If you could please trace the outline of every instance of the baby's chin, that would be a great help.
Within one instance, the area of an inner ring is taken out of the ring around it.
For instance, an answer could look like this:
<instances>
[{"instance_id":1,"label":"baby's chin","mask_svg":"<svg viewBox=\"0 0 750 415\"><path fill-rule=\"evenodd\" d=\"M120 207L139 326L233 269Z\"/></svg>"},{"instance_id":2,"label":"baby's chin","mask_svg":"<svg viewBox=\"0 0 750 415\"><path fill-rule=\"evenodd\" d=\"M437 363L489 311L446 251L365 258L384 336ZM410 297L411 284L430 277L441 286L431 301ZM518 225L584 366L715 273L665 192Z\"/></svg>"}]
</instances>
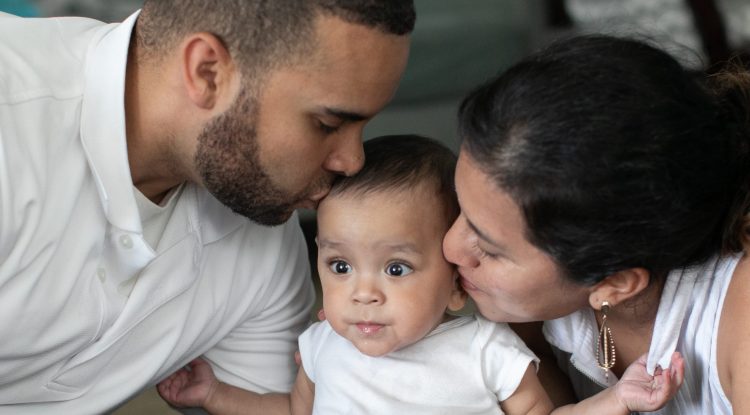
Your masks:
<instances>
[{"instance_id":1,"label":"baby's chin","mask_svg":"<svg viewBox=\"0 0 750 415\"><path fill-rule=\"evenodd\" d=\"M351 324L335 324L335 322L329 320L333 331L353 345L362 354L372 357L381 357L386 355L408 347L414 343L404 344L404 339L400 339L391 332L386 324L381 328L362 330L362 328L355 329Z\"/></svg>"},{"instance_id":2,"label":"baby's chin","mask_svg":"<svg viewBox=\"0 0 750 415\"><path fill-rule=\"evenodd\" d=\"M352 343L359 352L365 355L372 357L381 357L393 352L401 349L399 348L389 348L383 347L379 345L373 345L367 344L363 345L353 342Z\"/></svg>"},{"instance_id":3,"label":"baby's chin","mask_svg":"<svg viewBox=\"0 0 750 415\"><path fill-rule=\"evenodd\" d=\"M371 334L363 335L350 331L351 326L341 331L337 330L336 326L332 325L333 330L349 342L361 353L370 357L381 357L409 347L416 342L404 344L404 338L399 339L398 336L394 337L393 333L379 331ZM429 333L429 331L420 336L415 337L421 339Z\"/></svg>"},{"instance_id":4,"label":"baby's chin","mask_svg":"<svg viewBox=\"0 0 750 415\"><path fill-rule=\"evenodd\" d=\"M372 357L381 357L401 349L408 346L388 344L380 339L373 339L369 340L360 338L356 339L352 339L351 337L338 333L348 341L362 354Z\"/></svg>"}]
</instances>

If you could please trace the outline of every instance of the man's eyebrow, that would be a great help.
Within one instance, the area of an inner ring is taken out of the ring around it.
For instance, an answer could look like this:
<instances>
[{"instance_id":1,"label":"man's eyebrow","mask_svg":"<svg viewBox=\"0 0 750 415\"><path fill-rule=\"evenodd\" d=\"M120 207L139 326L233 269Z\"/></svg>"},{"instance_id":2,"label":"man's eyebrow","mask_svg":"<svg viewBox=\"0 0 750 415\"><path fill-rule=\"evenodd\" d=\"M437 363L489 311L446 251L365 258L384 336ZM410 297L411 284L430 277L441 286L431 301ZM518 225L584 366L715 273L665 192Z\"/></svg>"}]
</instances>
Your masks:
<instances>
[{"instance_id":1,"label":"man's eyebrow","mask_svg":"<svg viewBox=\"0 0 750 415\"><path fill-rule=\"evenodd\" d=\"M366 120L372 117L366 115L354 112L344 110L335 108L325 107L323 109L326 114L339 118L345 121L354 122Z\"/></svg>"}]
</instances>

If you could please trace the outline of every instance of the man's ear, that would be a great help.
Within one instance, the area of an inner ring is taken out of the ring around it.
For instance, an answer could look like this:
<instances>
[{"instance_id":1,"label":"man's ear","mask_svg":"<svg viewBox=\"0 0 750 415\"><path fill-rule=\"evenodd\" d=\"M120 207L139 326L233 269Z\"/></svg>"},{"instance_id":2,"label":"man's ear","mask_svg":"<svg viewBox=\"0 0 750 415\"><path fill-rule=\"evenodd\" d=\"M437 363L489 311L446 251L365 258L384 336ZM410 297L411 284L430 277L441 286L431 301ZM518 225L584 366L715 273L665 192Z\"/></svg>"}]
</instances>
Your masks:
<instances>
[{"instance_id":1,"label":"man's ear","mask_svg":"<svg viewBox=\"0 0 750 415\"><path fill-rule=\"evenodd\" d=\"M232 94L232 79L237 76L234 62L225 46L215 35L204 32L190 34L182 43L181 65L183 80L188 97L199 108L210 110L216 106L220 99Z\"/></svg>"},{"instance_id":2,"label":"man's ear","mask_svg":"<svg viewBox=\"0 0 750 415\"><path fill-rule=\"evenodd\" d=\"M463 289L458 281L458 275L457 271L454 275L453 288L449 299L448 306L448 310L453 311L458 311L462 309L465 305L468 295Z\"/></svg>"},{"instance_id":3,"label":"man's ear","mask_svg":"<svg viewBox=\"0 0 750 415\"><path fill-rule=\"evenodd\" d=\"M649 285L650 278L650 274L645 268L631 268L626 270L620 271L607 277L599 283L595 285L589 296L589 302L592 308L599 310L603 301L608 301L613 307L629 299L633 298L640 293Z\"/></svg>"}]
</instances>

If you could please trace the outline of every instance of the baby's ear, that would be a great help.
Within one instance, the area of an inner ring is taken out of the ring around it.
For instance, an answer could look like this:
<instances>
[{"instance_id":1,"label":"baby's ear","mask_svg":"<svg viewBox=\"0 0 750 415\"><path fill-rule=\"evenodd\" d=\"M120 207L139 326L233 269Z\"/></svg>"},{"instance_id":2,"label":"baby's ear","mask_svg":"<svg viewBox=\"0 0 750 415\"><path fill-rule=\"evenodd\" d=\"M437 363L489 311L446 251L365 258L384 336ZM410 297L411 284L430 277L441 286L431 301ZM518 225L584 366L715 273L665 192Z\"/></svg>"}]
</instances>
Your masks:
<instances>
[{"instance_id":1,"label":"baby's ear","mask_svg":"<svg viewBox=\"0 0 750 415\"><path fill-rule=\"evenodd\" d=\"M455 272L453 280L453 289L452 289L448 305L448 310L453 311L458 311L462 309L465 305L467 298L467 294L461 286L458 280L458 273Z\"/></svg>"}]
</instances>

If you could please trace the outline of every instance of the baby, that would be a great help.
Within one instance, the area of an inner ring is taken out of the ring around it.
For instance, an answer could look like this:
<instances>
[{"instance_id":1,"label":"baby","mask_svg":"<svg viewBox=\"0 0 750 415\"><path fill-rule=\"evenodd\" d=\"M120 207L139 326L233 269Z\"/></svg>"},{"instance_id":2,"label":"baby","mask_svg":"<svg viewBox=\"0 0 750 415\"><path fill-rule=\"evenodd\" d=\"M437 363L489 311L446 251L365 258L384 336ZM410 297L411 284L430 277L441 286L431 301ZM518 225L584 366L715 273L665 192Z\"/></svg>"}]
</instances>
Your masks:
<instances>
[{"instance_id":1,"label":"baby","mask_svg":"<svg viewBox=\"0 0 750 415\"><path fill-rule=\"evenodd\" d=\"M673 356L671 369L648 376L643 359L629 367L617 385L575 405L554 409L536 376L537 358L507 325L490 322L480 316L455 316L448 313L462 308L467 298L458 283L455 268L443 258L442 239L459 212L452 181L456 159L451 151L435 141L417 136L386 136L365 142L366 166L356 176L339 178L318 208L317 263L323 294L323 307L327 320L314 324L298 338L302 364L291 394L256 394L218 381L207 362L198 359L160 383L157 391L174 406L200 406L213 414L443 414L628 414L632 411L653 411L664 405L674 394L682 381L683 363L679 355Z\"/></svg>"}]
</instances>

